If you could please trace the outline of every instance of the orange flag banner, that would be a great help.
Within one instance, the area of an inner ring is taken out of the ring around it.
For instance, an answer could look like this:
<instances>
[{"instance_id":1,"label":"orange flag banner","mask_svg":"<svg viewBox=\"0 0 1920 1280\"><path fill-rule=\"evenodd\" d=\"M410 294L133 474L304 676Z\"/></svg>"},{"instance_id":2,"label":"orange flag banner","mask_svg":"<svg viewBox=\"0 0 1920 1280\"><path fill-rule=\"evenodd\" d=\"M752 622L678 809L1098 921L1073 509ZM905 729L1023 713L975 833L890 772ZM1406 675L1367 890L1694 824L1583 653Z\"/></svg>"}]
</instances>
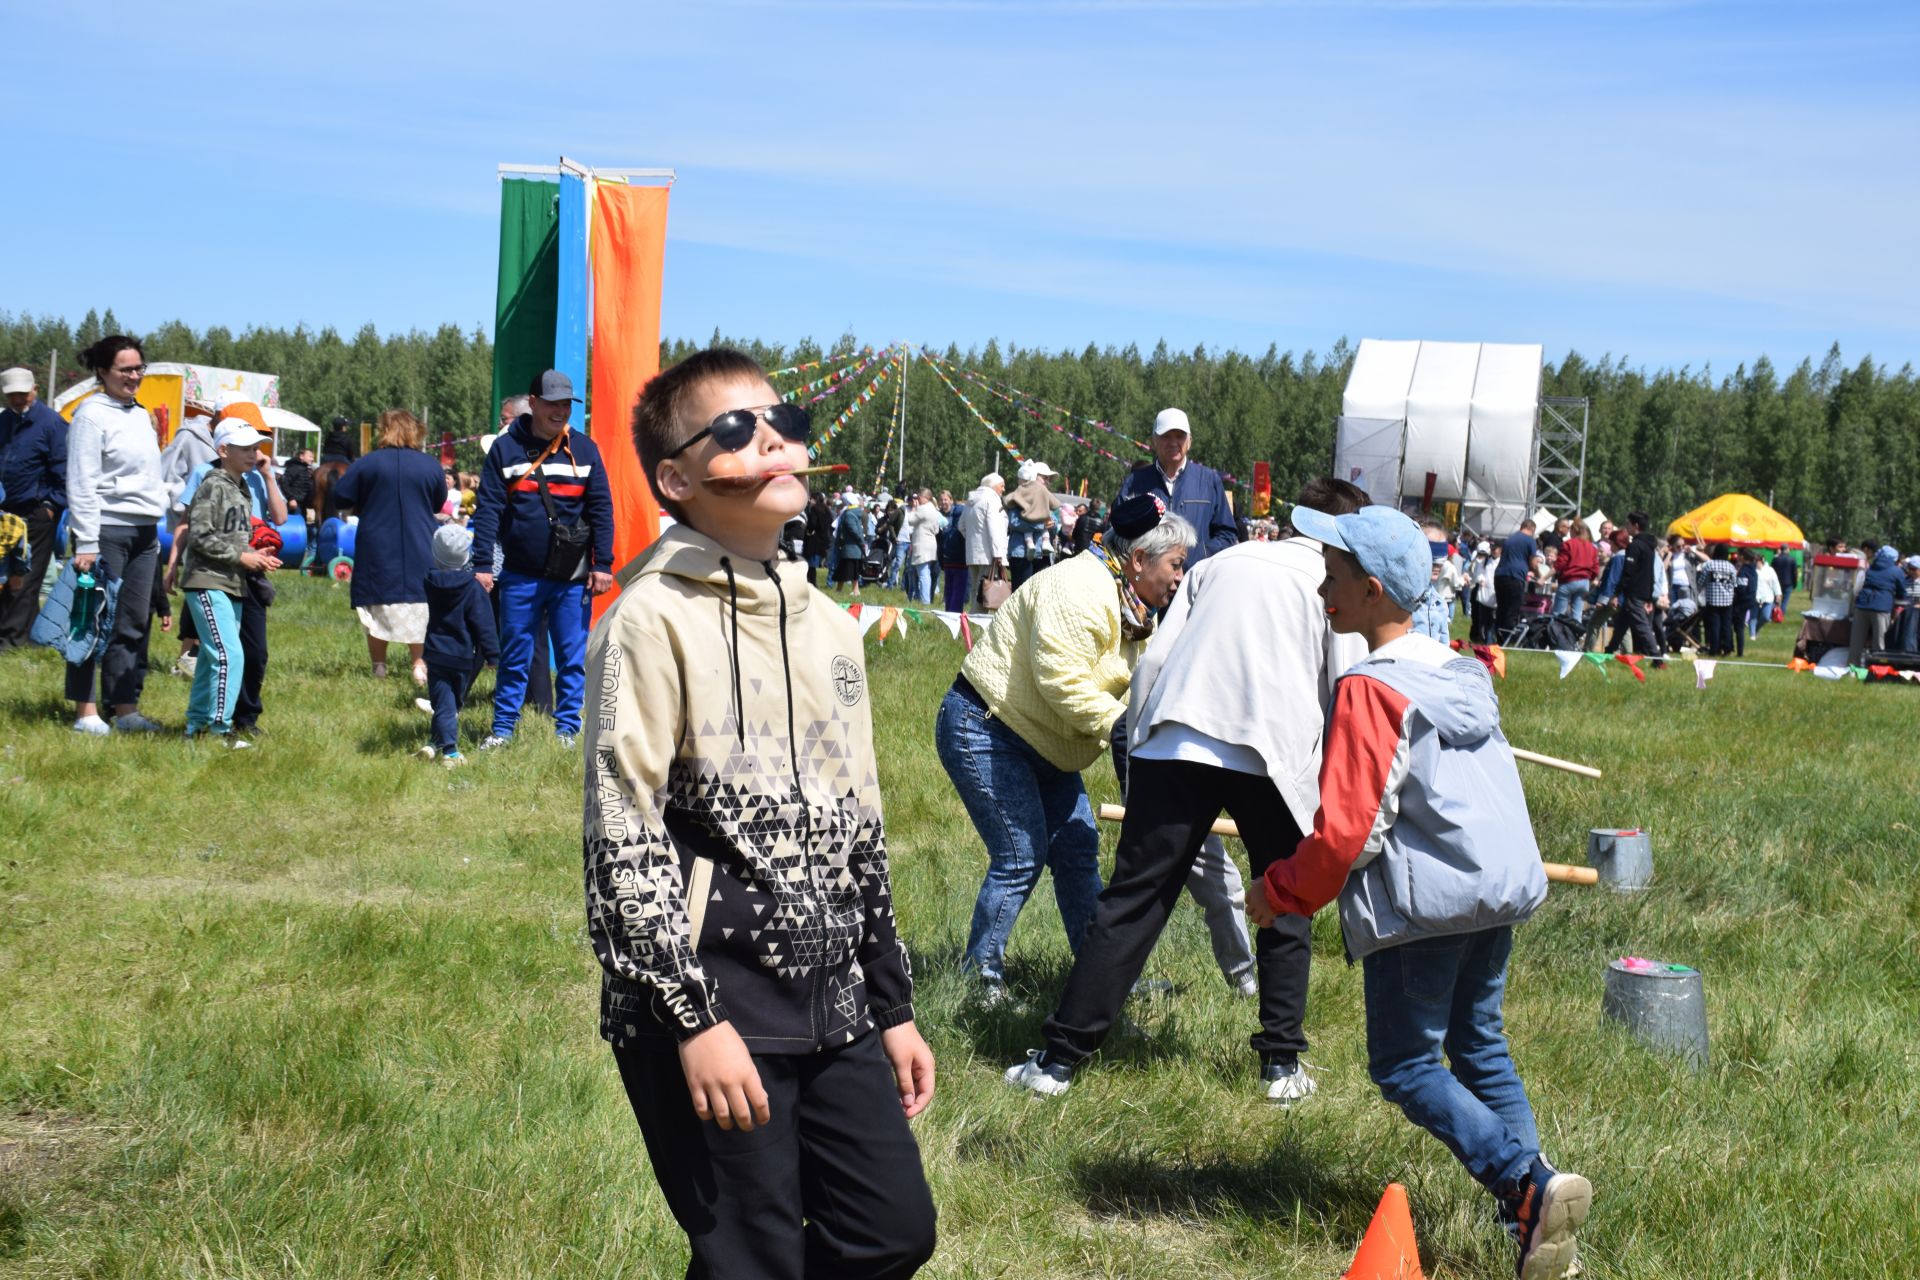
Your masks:
<instances>
[{"instance_id":1,"label":"orange flag banner","mask_svg":"<svg viewBox=\"0 0 1920 1280\"><path fill-rule=\"evenodd\" d=\"M653 543L659 534L660 514L631 442L630 418L642 386L659 371L661 289L669 188L603 183L596 185L592 223L593 333L591 360L591 434L601 454L612 493L615 526L613 561L616 571ZM595 598L594 614L596 621L615 595L612 591Z\"/></svg>"}]
</instances>

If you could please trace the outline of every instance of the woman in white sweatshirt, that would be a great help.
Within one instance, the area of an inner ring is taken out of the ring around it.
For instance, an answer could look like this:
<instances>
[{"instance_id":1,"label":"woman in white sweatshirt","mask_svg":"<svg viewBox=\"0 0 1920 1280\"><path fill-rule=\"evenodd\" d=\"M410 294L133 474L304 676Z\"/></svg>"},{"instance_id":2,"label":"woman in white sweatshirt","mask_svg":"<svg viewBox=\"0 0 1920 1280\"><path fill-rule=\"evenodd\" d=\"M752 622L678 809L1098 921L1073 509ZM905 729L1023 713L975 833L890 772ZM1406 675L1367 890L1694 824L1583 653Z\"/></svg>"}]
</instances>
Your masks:
<instances>
[{"instance_id":1,"label":"woman in white sweatshirt","mask_svg":"<svg viewBox=\"0 0 1920 1280\"><path fill-rule=\"evenodd\" d=\"M155 732L162 727L137 710L146 671L153 585L158 563L158 522L163 518L168 498L162 471L159 443L148 410L135 399L145 367L144 353L136 340L113 334L83 353L99 384L99 392L83 400L73 418L68 437L69 528L75 542L74 568L120 584L112 634L101 660L67 665L66 696L76 703L75 731L102 736L112 731ZM111 726L99 714L99 702L111 703L114 716Z\"/></svg>"}]
</instances>

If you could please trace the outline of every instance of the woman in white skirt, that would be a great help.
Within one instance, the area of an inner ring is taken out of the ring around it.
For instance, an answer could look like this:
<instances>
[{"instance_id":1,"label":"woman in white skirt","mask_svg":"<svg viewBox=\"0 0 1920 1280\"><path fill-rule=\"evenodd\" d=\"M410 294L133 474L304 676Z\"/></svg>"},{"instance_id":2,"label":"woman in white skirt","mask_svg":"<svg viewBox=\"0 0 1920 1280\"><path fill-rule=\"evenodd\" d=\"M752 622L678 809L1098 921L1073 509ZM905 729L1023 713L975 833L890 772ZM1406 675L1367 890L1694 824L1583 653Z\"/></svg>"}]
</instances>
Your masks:
<instances>
[{"instance_id":1,"label":"woman in white skirt","mask_svg":"<svg viewBox=\"0 0 1920 1280\"><path fill-rule=\"evenodd\" d=\"M426 434L424 425L404 409L383 411L378 420L378 447L353 464L332 490L341 508L352 508L358 517L350 599L365 629L374 677L387 676L386 645L395 642L408 645L414 683L425 686L426 674L422 653L428 618L425 579L433 564L431 546L439 512L447 499L446 477L437 460L420 449Z\"/></svg>"}]
</instances>

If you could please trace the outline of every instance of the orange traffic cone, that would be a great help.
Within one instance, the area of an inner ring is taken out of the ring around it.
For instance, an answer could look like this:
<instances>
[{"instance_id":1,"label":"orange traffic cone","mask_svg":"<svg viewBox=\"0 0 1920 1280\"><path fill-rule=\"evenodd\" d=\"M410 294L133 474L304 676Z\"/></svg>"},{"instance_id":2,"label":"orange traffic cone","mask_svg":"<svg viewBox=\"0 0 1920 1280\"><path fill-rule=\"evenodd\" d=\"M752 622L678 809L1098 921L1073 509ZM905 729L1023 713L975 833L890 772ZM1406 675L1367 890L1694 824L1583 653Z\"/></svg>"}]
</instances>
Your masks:
<instances>
[{"instance_id":1,"label":"orange traffic cone","mask_svg":"<svg viewBox=\"0 0 1920 1280\"><path fill-rule=\"evenodd\" d=\"M1342 1280L1423 1280L1406 1190L1402 1184L1392 1183L1387 1186L1356 1254Z\"/></svg>"}]
</instances>

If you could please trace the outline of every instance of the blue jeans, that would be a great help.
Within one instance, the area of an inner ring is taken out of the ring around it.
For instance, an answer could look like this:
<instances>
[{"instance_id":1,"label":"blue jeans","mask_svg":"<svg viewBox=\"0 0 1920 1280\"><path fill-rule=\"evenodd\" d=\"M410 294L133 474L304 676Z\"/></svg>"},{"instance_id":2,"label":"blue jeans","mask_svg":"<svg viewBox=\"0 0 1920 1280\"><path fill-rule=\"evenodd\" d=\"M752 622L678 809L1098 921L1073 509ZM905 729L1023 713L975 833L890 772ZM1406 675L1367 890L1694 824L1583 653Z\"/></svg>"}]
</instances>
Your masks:
<instances>
[{"instance_id":1,"label":"blue jeans","mask_svg":"<svg viewBox=\"0 0 1920 1280\"><path fill-rule=\"evenodd\" d=\"M910 601L932 605L935 565L931 562L923 562L909 566L907 586Z\"/></svg>"},{"instance_id":2,"label":"blue jeans","mask_svg":"<svg viewBox=\"0 0 1920 1280\"><path fill-rule=\"evenodd\" d=\"M889 567L885 585L891 588L904 587L903 578L911 543L906 542L897 542Z\"/></svg>"},{"instance_id":3,"label":"blue jeans","mask_svg":"<svg viewBox=\"0 0 1920 1280\"><path fill-rule=\"evenodd\" d=\"M989 867L974 908L964 962L984 979L1002 981L1004 953L1014 924L1044 870L1052 870L1055 897L1071 949L1077 950L1094 914L1102 884L1098 868L1098 834L1080 774L1057 769L975 699L957 690L949 690L936 717L936 746L940 758L987 849Z\"/></svg>"},{"instance_id":4,"label":"blue jeans","mask_svg":"<svg viewBox=\"0 0 1920 1280\"><path fill-rule=\"evenodd\" d=\"M530 664L534 657L536 632L544 626L549 636L557 674L554 684L554 721L557 734L575 737L580 731L585 684L584 661L589 622L590 599L584 582L561 582L503 571L495 586L500 600L500 656L497 666L492 735L503 738L512 737L526 696Z\"/></svg>"},{"instance_id":5,"label":"blue jeans","mask_svg":"<svg viewBox=\"0 0 1920 1280\"><path fill-rule=\"evenodd\" d=\"M458 751L458 714L462 707L474 673L472 668L452 668L428 664L428 697L432 705L431 744L441 754Z\"/></svg>"},{"instance_id":6,"label":"blue jeans","mask_svg":"<svg viewBox=\"0 0 1920 1280\"><path fill-rule=\"evenodd\" d=\"M1583 624L1587 598L1592 585L1590 580L1583 579L1577 581L1561 583L1556 589L1551 612L1553 616L1569 615L1576 625Z\"/></svg>"},{"instance_id":7,"label":"blue jeans","mask_svg":"<svg viewBox=\"0 0 1920 1280\"><path fill-rule=\"evenodd\" d=\"M1366 1028L1370 1076L1388 1101L1399 1106L1408 1119L1442 1141L1475 1179L1491 1190L1524 1174L1540 1151L1534 1115L1509 1053L1502 1023L1502 1001L1513 930L1502 927L1458 936L1417 940L1367 955L1363 960Z\"/></svg>"}]
</instances>

